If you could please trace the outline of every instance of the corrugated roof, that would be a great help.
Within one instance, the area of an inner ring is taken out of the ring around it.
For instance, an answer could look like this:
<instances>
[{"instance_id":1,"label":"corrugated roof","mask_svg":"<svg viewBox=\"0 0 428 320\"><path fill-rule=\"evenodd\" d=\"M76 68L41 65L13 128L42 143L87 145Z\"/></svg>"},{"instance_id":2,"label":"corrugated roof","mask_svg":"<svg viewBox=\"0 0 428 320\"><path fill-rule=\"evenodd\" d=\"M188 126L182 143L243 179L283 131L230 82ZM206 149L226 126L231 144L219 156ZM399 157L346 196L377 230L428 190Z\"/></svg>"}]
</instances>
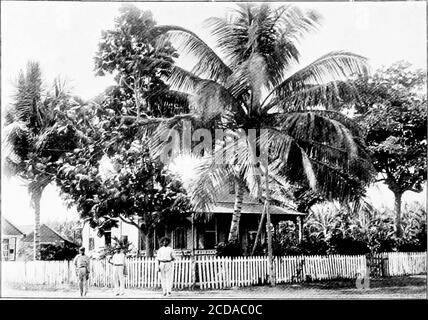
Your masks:
<instances>
[{"instance_id":1,"label":"corrugated roof","mask_svg":"<svg viewBox=\"0 0 428 320\"><path fill-rule=\"evenodd\" d=\"M15 226L9 221L5 218L2 218L1 224L2 226L2 233L3 235L14 236L20 236L25 234Z\"/></svg>"},{"instance_id":2,"label":"corrugated roof","mask_svg":"<svg viewBox=\"0 0 428 320\"><path fill-rule=\"evenodd\" d=\"M46 225L42 224L40 227L40 242L43 243L54 243L66 241L67 242L72 242L59 234L57 232ZM32 242L34 237L34 230L26 236L24 240L26 242Z\"/></svg>"},{"instance_id":3,"label":"corrugated roof","mask_svg":"<svg viewBox=\"0 0 428 320\"><path fill-rule=\"evenodd\" d=\"M264 205L256 203L243 203L241 209L241 214L262 214ZM273 205L269 205L269 213L276 215L307 215L305 214L291 209L280 207ZM218 202L211 210L212 213L233 213L234 209L234 202Z\"/></svg>"},{"instance_id":4,"label":"corrugated roof","mask_svg":"<svg viewBox=\"0 0 428 320\"><path fill-rule=\"evenodd\" d=\"M222 192L220 197L217 197L221 200L214 206L211 211L213 213L233 213L234 209L234 205L235 195L227 192ZM247 192L243 197L242 209L241 214L261 214L263 211L264 204L251 197ZM299 212L293 208L289 207L281 207L273 205L269 205L270 211L269 209L270 214L281 215L306 215L305 213Z\"/></svg>"}]
</instances>

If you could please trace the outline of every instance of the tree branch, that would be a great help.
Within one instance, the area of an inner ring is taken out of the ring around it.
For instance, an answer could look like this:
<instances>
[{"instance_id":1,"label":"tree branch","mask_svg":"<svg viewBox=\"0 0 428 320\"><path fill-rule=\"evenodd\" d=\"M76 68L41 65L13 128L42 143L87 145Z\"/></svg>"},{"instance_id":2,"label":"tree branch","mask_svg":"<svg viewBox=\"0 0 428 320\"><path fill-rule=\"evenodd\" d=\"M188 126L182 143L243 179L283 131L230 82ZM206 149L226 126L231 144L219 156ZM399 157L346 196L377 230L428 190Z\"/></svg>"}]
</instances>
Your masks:
<instances>
[{"instance_id":1,"label":"tree branch","mask_svg":"<svg viewBox=\"0 0 428 320\"><path fill-rule=\"evenodd\" d=\"M123 218L120 214L119 217L122 221L126 223L134 226L138 228L139 229L140 229L139 225L131 218L127 218L130 220L126 220L124 217Z\"/></svg>"}]
</instances>

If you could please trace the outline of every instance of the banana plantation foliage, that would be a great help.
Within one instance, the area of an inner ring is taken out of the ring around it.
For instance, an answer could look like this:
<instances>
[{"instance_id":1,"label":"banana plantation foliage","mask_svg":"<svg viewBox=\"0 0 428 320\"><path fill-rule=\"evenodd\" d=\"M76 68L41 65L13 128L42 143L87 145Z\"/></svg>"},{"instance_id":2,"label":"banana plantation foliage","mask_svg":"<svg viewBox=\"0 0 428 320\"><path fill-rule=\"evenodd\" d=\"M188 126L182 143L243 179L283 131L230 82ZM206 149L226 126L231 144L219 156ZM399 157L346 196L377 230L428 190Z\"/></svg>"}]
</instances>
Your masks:
<instances>
[{"instance_id":1,"label":"banana plantation foliage","mask_svg":"<svg viewBox=\"0 0 428 320\"><path fill-rule=\"evenodd\" d=\"M427 221L426 208L421 204L406 205L403 209L402 226L403 231L400 237L396 237L395 213L388 209L378 210L367 204L362 205L361 209L357 214L347 206L341 206L337 204L330 203L321 205L319 204L314 206L305 221L302 242L298 241L297 226L292 222L288 221L281 224L274 236L274 254L279 255L285 255L314 254L318 255L331 254L368 254L397 251L410 252L418 252L425 251L427 247ZM257 252L262 254L266 251L266 247L259 247Z\"/></svg>"}]
</instances>

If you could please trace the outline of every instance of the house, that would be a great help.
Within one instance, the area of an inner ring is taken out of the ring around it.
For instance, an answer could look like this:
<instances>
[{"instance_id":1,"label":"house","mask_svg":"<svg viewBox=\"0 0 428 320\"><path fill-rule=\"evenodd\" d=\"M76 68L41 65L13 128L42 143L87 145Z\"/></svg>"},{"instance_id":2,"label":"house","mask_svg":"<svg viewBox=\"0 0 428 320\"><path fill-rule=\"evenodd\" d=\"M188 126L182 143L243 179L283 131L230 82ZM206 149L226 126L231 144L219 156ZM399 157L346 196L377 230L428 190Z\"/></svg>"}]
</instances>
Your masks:
<instances>
[{"instance_id":1,"label":"house","mask_svg":"<svg viewBox=\"0 0 428 320\"><path fill-rule=\"evenodd\" d=\"M231 220L234 209L234 194L228 194L221 197L221 199L211 211L211 218L207 221L202 221L198 220L191 215L185 219L180 225L173 228L166 226L161 227L155 231L154 240L155 248L158 248L158 239L165 235L169 236L172 240L172 245L178 254L189 254L192 252L197 255L206 255L215 254L217 245L222 242L226 242L229 232ZM133 254L144 254L145 248L145 236L134 226L118 220L118 227L106 232L104 236L99 236L97 230L90 228L88 224L84 225L82 231L82 245L86 248L89 255L96 256L107 246L111 245L114 237L123 241L129 241ZM248 254L250 247L254 241L258 228L264 205L246 195L243 200L241 217L239 228L239 239L246 254ZM297 211L291 207L281 207L274 205L270 205L271 222L275 227L281 221L285 221L290 220L296 223L301 237L303 218L306 214ZM266 233L264 227L261 236L262 243L264 242Z\"/></svg>"},{"instance_id":2,"label":"house","mask_svg":"<svg viewBox=\"0 0 428 320\"><path fill-rule=\"evenodd\" d=\"M33 260L34 225L15 226L8 220L3 217L1 221L2 225L2 259L6 261L25 260ZM41 224L40 229L40 244L42 248L48 245L52 245L71 248L78 247L75 243L61 235L51 228L44 224Z\"/></svg>"},{"instance_id":3,"label":"house","mask_svg":"<svg viewBox=\"0 0 428 320\"><path fill-rule=\"evenodd\" d=\"M18 249L22 246L22 239L25 238L25 233L19 229L8 220L2 217L1 222L1 241L2 245L1 250L1 257L3 261L14 261L18 259L17 253Z\"/></svg>"},{"instance_id":4,"label":"house","mask_svg":"<svg viewBox=\"0 0 428 320\"><path fill-rule=\"evenodd\" d=\"M77 244L63 236L45 224L40 224L40 244L41 248L51 245L63 247L68 247L73 248L77 247ZM33 253L34 231L34 225L26 225L19 228L23 231L26 232L26 236L22 240L22 244L21 248L19 252L19 257L27 260L31 260Z\"/></svg>"}]
</instances>

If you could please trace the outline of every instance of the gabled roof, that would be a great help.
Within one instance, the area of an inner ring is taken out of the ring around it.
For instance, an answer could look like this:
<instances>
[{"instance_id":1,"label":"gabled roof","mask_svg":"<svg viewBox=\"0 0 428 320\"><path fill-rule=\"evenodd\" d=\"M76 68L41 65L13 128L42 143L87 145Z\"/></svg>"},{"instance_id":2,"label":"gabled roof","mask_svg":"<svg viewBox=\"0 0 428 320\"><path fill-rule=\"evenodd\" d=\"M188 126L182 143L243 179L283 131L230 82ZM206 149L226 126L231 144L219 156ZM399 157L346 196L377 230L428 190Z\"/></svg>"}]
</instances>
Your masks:
<instances>
[{"instance_id":1,"label":"gabled roof","mask_svg":"<svg viewBox=\"0 0 428 320\"><path fill-rule=\"evenodd\" d=\"M41 224L40 229L40 242L43 243L55 243L64 242L71 243L73 242L69 240L62 236L54 230L44 224ZM25 237L24 242L32 242L34 238L34 230L31 232Z\"/></svg>"},{"instance_id":2,"label":"gabled roof","mask_svg":"<svg viewBox=\"0 0 428 320\"><path fill-rule=\"evenodd\" d=\"M7 219L2 217L1 223L1 227L2 235L11 236L23 236L25 235L24 232L23 232L15 226L8 220Z\"/></svg>"}]
</instances>

